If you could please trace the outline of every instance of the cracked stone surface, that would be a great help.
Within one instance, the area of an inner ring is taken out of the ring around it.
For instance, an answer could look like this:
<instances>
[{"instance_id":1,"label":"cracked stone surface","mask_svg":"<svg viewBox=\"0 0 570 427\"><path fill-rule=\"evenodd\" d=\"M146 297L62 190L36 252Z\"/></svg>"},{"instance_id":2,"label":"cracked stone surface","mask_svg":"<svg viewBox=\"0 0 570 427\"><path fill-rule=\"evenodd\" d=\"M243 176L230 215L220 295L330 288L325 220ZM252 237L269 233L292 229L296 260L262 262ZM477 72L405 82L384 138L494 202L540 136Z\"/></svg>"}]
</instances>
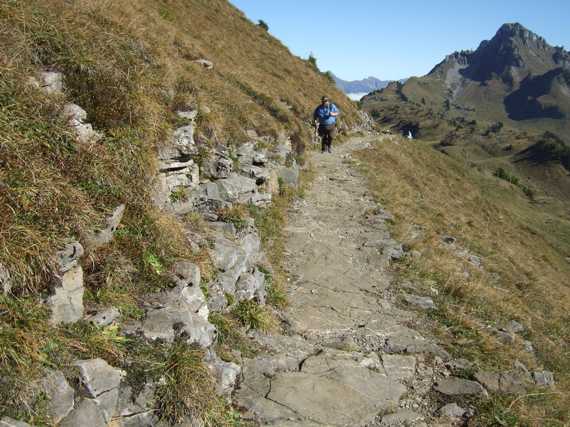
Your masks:
<instances>
[{"instance_id":1,"label":"cracked stone surface","mask_svg":"<svg viewBox=\"0 0 570 427\"><path fill-rule=\"evenodd\" d=\"M245 359L239 388L234 393L234 403L247 411L246 416L262 425L297 426L324 426L425 425L437 408L426 403L416 412L402 410L405 399L426 400L431 390L435 368L426 367L423 355L429 353L442 361L449 359L447 353L435 343L409 328L410 321L415 319L417 314L397 308L384 295L394 279L387 268L392 259L405 256L399 243L391 238L386 221L389 216L372 200L366 189L364 179L346 160L350 159L352 151L365 148L369 140L356 138L336 148L334 154L314 155L312 161L318 174L312 186L291 210L287 227L286 265L291 281L288 291L289 305L283 314L290 335L271 337L259 334L253 337L266 351L252 359ZM231 264L231 256L219 256L220 264ZM417 394L419 381L426 381L422 395ZM420 370L416 359L421 356L423 365Z\"/></svg>"}]
</instances>

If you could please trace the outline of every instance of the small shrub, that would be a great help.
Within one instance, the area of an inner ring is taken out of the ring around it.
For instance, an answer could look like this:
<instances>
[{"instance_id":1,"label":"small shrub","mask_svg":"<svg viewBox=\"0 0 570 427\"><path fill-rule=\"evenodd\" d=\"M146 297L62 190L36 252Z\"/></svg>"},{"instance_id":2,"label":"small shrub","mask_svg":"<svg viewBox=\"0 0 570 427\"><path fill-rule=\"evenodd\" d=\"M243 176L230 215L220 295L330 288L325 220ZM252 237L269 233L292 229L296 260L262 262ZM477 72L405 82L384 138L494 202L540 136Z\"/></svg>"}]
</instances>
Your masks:
<instances>
[{"instance_id":1,"label":"small shrub","mask_svg":"<svg viewBox=\"0 0 570 427\"><path fill-rule=\"evenodd\" d=\"M220 220L224 222L233 224L239 232L247 227L249 215L247 209L244 205L234 205L230 207L218 210L218 216Z\"/></svg>"},{"instance_id":2,"label":"small shrub","mask_svg":"<svg viewBox=\"0 0 570 427\"><path fill-rule=\"evenodd\" d=\"M241 324L249 329L253 329L257 330L266 331L271 328L272 320L268 312L264 308L251 299L250 301L241 301L236 305L232 311L232 313L238 320Z\"/></svg>"},{"instance_id":3,"label":"small shrub","mask_svg":"<svg viewBox=\"0 0 570 427\"><path fill-rule=\"evenodd\" d=\"M307 61L311 66L314 70L319 71L319 70L316 57L312 54L314 53L310 53L308 59L307 57Z\"/></svg>"},{"instance_id":4,"label":"small shrub","mask_svg":"<svg viewBox=\"0 0 570 427\"><path fill-rule=\"evenodd\" d=\"M267 31L269 31L269 27L267 23L264 21L260 19L258 22L258 26L264 30Z\"/></svg>"},{"instance_id":5,"label":"small shrub","mask_svg":"<svg viewBox=\"0 0 570 427\"><path fill-rule=\"evenodd\" d=\"M182 422L188 416L201 419L211 410L213 402L217 401L214 381L209 371L202 361L205 354L201 349L179 342L173 344L162 367L163 375L163 381L156 391L158 410L160 418L174 424Z\"/></svg>"}]
</instances>

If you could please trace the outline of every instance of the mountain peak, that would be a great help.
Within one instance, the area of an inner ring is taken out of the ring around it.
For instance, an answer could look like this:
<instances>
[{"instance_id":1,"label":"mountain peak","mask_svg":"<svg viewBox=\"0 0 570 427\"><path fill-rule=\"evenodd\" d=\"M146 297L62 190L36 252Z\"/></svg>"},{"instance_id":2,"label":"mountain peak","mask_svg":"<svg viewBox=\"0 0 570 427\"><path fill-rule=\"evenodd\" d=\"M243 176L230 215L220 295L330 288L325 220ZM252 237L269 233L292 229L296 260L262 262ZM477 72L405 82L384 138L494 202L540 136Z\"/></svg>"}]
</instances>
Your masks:
<instances>
[{"instance_id":1,"label":"mountain peak","mask_svg":"<svg viewBox=\"0 0 570 427\"><path fill-rule=\"evenodd\" d=\"M519 23L506 23L501 26L495 35L494 40L501 40L510 39L508 40L518 39L526 42L530 41L534 41L541 45L546 45L546 41L535 33L531 31Z\"/></svg>"}]
</instances>

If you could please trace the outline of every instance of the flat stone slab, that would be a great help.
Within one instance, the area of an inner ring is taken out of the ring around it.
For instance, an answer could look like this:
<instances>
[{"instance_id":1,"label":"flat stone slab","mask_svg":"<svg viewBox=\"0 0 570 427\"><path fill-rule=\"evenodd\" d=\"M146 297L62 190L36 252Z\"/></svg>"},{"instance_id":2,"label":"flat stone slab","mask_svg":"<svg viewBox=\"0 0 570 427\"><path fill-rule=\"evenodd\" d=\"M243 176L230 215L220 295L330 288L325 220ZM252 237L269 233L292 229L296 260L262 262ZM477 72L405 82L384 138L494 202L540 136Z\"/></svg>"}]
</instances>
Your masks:
<instances>
[{"instance_id":1,"label":"flat stone slab","mask_svg":"<svg viewBox=\"0 0 570 427\"><path fill-rule=\"evenodd\" d=\"M382 367L377 355L352 354L334 350L329 350L306 358L296 371L276 372L271 379L257 369L262 367L257 364L250 364L244 371L244 380L236 398L237 403L248 408L257 415L261 423L274 423L279 420L286 420L291 417L303 421L302 426L306 422L335 426L356 425L372 420L380 411L396 408L399 400L406 390L404 386L386 374Z\"/></svg>"},{"instance_id":2,"label":"flat stone slab","mask_svg":"<svg viewBox=\"0 0 570 427\"><path fill-rule=\"evenodd\" d=\"M464 395L481 395L486 396L487 392L480 383L462 378L450 377L438 381L434 387L435 390L441 393L449 396Z\"/></svg>"}]
</instances>

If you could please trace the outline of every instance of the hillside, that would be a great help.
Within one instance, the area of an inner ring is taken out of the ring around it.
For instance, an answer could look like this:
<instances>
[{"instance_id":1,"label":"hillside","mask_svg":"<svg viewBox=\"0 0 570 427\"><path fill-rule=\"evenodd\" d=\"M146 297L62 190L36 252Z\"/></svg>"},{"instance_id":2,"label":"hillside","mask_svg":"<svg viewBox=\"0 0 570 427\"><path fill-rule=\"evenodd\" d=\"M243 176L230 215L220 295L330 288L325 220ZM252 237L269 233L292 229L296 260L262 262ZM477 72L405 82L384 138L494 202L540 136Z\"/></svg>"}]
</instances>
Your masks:
<instances>
[{"instance_id":1,"label":"hillside","mask_svg":"<svg viewBox=\"0 0 570 427\"><path fill-rule=\"evenodd\" d=\"M313 108L325 93L342 109L344 130L359 124L357 112L349 100L307 62L290 54L288 49L224 0L108 2L103 0L80 2L34 0L23 2L3 2L0 6L0 218L0 398L0 415L39 425L93 426L114 425L153 425L157 423L199 422L208 425L242 425L238 414L227 402L240 370L239 360L254 351L244 332L277 327L272 306L284 305L280 239L285 207L301 186L300 170Z\"/></svg>"},{"instance_id":2,"label":"hillside","mask_svg":"<svg viewBox=\"0 0 570 427\"><path fill-rule=\"evenodd\" d=\"M407 249L409 256L393 266L397 284L391 294L400 299L404 310L417 303L409 298L410 292L433 303L424 307L425 317L407 325L418 325L421 333L432 333L456 361L444 363L459 377L482 383L490 396L452 396L463 407L476 407L473 417L457 424L471 426L567 426L569 421L570 359L569 314L570 298L570 219L566 205L532 201L513 177L487 170L466 157L451 156L432 148L433 141L409 141L401 136L384 135L381 140L358 153L358 165L368 176L368 189L392 215L390 231ZM536 161L540 156L559 156L557 140L551 137L522 155L527 161ZM528 374L537 369L553 372L550 382L532 383ZM556 180L560 176L544 169L547 179ZM441 399L441 395L433 394L432 398Z\"/></svg>"}]
</instances>

